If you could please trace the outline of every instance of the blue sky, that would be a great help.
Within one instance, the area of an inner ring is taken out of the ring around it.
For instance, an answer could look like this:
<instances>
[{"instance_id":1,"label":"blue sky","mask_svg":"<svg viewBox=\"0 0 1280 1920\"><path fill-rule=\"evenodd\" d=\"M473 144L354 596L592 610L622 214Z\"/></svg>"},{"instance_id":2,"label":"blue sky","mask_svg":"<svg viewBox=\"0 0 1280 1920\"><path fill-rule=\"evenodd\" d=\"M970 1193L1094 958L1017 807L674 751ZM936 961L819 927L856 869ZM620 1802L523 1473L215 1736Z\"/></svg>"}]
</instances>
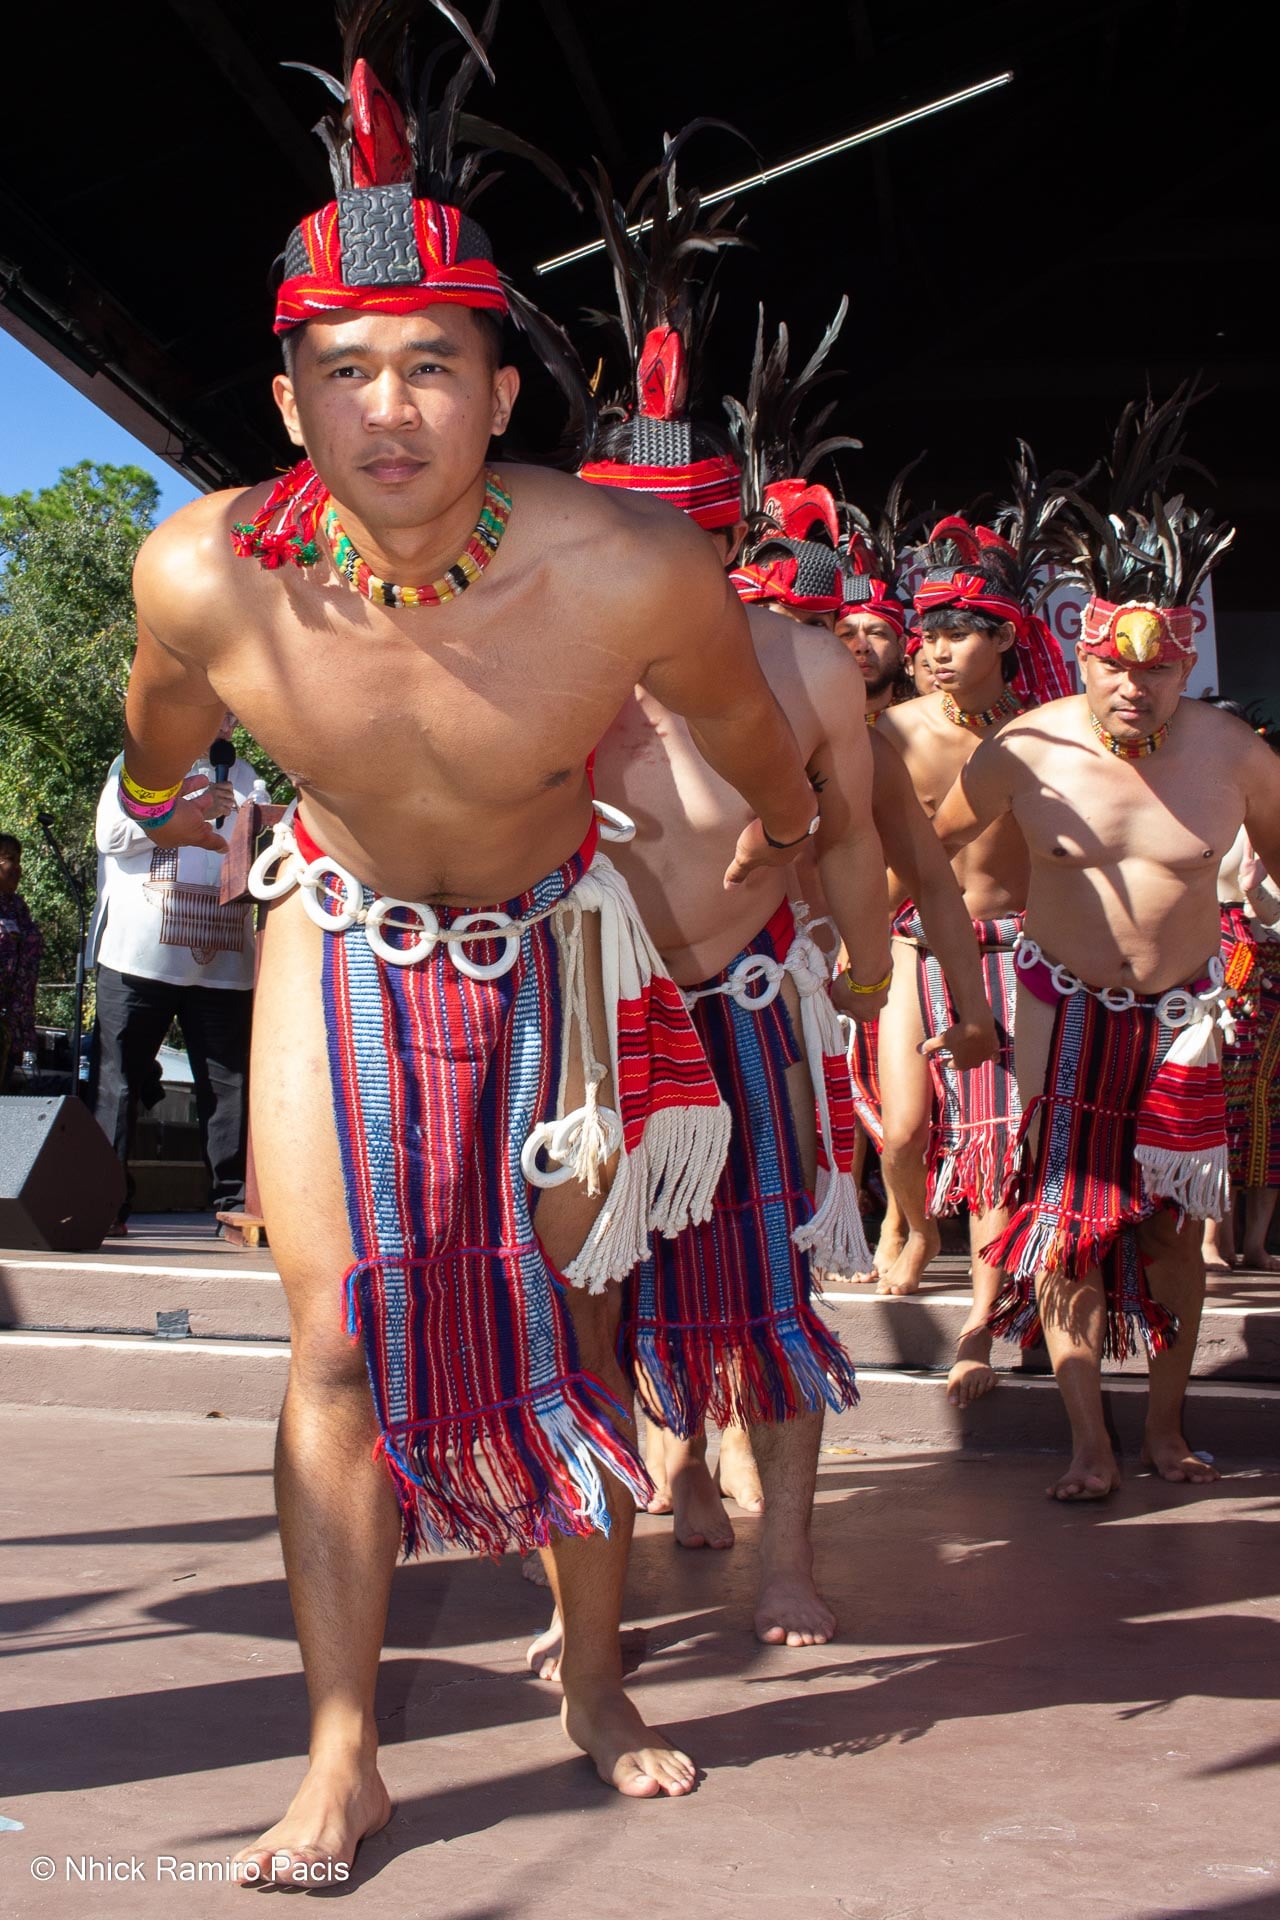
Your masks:
<instances>
[{"instance_id":1,"label":"blue sky","mask_svg":"<svg viewBox=\"0 0 1280 1920\"><path fill-rule=\"evenodd\" d=\"M0 329L0 493L36 490L56 482L60 469L85 459L108 464L135 464L154 474L161 487L160 518L197 496L193 486L5 332Z\"/></svg>"}]
</instances>

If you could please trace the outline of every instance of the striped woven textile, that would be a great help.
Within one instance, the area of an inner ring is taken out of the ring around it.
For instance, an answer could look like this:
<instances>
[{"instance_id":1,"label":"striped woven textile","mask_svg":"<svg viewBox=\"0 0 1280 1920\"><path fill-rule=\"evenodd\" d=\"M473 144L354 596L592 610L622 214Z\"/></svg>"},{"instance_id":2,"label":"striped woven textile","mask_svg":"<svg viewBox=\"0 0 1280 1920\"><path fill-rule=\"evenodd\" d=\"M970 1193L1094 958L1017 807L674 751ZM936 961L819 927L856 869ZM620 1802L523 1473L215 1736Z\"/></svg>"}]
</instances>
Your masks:
<instances>
[{"instance_id":1,"label":"striped woven textile","mask_svg":"<svg viewBox=\"0 0 1280 1920\"><path fill-rule=\"evenodd\" d=\"M1135 1227L1162 1203L1150 1198L1136 1156L1143 1111L1154 1079L1176 1035L1157 1019L1151 999L1123 1012L1111 1012L1089 993L1079 992L1058 999L1044 1093L1028 1110L1021 1134L1039 1114L1039 1138L1029 1171L1025 1146L1008 1196L1017 1203L1007 1228L982 1254L1007 1274L1007 1283L988 1322L995 1334L1033 1346L1042 1335L1034 1282L1041 1273L1080 1278L1096 1265L1101 1267L1107 1307L1104 1356L1121 1361L1136 1352L1140 1340L1149 1354L1167 1349L1177 1335L1177 1319L1150 1296ZM1217 1138L1222 1138L1221 1084L1218 1080ZM1207 1135L1215 1124L1207 1111L1201 1119Z\"/></svg>"},{"instance_id":2,"label":"striped woven textile","mask_svg":"<svg viewBox=\"0 0 1280 1920\"><path fill-rule=\"evenodd\" d=\"M709 1413L719 1425L772 1423L827 1404L838 1411L858 1402L853 1366L839 1341L812 1309L810 1257L796 1246L794 1235L813 1218L813 1196L805 1185L787 1081L788 1070L804 1057L782 994L755 1011L725 995L695 1001L691 1016L723 1098L734 1116L729 1157L717 1188L710 1222L690 1227L675 1239L653 1237L651 1256L626 1283L620 1349L647 1413L682 1438L695 1434ZM785 901L760 935L703 988L722 984L742 959L754 953L785 961L795 932L791 907ZM827 1090L837 1142L851 1130L851 1100L828 1073Z\"/></svg>"},{"instance_id":3,"label":"striped woven textile","mask_svg":"<svg viewBox=\"0 0 1280 1920\"><path fill-rule=\"evenodd\" d=\"M1230 1174L1234 1183L1254 1188L1280 1188L1280 941L1262 935L1239 903L1222 906L1222 955L1229 979L1240 988L1233 1004L1236 1037L1225 1046L1223 1062Z\"/></svg>"},{"instance_id":4,"label":"striped woven textile","mask_svg":"<svg viewBox=\"0 0 1280 1920\"><path fill-rule=\"evenodd\" d=\"M869 1022L850 1021L851 1028L848 1059L854 1108L859 1121L878 1152L883 1150L883 1125L878 1056L879 1038L879 1019Z\"/></svg>"},{"instance_id":5,"label":"striped woven textile","mask_svg":"<svg viewBox=\"0 0 1280 1920\"><path fill-rule=\"evenodd\" d=\"M400 1503L405 1553L457 1544L480 1552L545 1545L553 1529L576 1536L609 1529L604 1471L643 1500L649 1479L616 1424L626 1416L597 1378L581 1369L561 1283L548 1267L536 1237L519 1156L533 1126L555 1114L562 1034L560 965L552 919L524 930L515 967L494 981L472 981L448 960L443 943L414 966L390 966L377 959L359 926L324 939L323 985L332 1084L355 1262L345 1279L349 1331L363 1340L385 1460ZM583 851L502 910L517 919L566 896L587 869ZM483 964L498 957L499 943L476 942L472 956Z\"/></svg>"},{"instance_id":6,"label":"striped woven textile","mask_svg":"<svg viewBox=\"0 0 1280 1920\"><path fill-rule=\"evenodd\" d=\"M1013 1030L1016 993L1014 951L1024 921L1021 912L972 922L980 950L985 988L995 1018L999 1047L996 1058L964 1073L929 1058L935 1097L928 1150L927 1209L931 1215L954 1213L963 1205L976 1214L986 1213L999 1206L1010 1152L1021 1120L1013 1051ZM920 1001L926 1037L937 1038L956 1022L955 1008L939 962L927 945L918 913L896 929L918 945Z\"/></svg>"}]
</instances>

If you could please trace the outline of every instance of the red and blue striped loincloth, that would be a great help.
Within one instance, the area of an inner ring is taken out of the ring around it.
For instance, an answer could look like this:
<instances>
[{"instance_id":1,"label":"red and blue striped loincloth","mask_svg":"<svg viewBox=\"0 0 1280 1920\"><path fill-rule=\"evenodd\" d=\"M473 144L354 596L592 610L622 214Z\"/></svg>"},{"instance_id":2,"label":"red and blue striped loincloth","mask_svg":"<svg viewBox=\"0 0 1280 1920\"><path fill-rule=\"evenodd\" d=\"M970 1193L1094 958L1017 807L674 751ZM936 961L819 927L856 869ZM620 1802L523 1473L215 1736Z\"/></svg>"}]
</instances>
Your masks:
<instances>
[{"instance_id":1,"label":"red and blue striped loincloth","mask_svg":"<svg viewBox=\"0 0 1280 1920\"><path fill-rule=\"evenodd\" d=\"M581 1369L561 1279L550 1270L536 1236L521 1155L532 1131L556 1117L565 1022L557 925L593 858L595 827L578 855L499 911L518 921L565 900L566 908L519 931L515 964L494 979L465 974L440 945L410 965L390 965L376 956L361 924L324 939L323 989L333 1092L355 1262L345 1280L349 1330L363 1339L379 1430L402 1513L405 1550L459 1544L480 1552L545 1545L553 1530L578 1536L609 1528L603 1473L611 1473L638 1498L648 1497L648 1475L618 1428L626 1415L598 1378ZM673 983L657 975L643 989L652 1025L623 1035L620 1106L642 1162L643 1116L666 1103L672 1115L701 1097L718 1111L718 1096L705 1069L672 1088L663 1062L696 1059L696 1042ZM470 958L483 967L502 958L506 939L472 939ZM293 831L302 857L314 859L315 849L298 822ZM658 999L664 1007L663 1036L653 1043ZM458 913L439 907L440 926L452 927ZM609 864L600 859L583 895Z\"/></svg>"},{"instance_id":2,"label":"red and blue striped loincloth","mask_svg":"<svg viewBox=\"0 0 1280 1920\"><path fill-rule=\"evenodd\" d=\"M930 1057L929 1066L935 1094L928 1149L927 1210L932 1215L954 1213L962 1204L979 1215L999 1207L1009 1154L1018 1130L1020 1109L1013 1053L1015 990L1014 951L1022 929L1021 912L972 922L979 946L985 989L994 1016L999 1046L995 1058L963 1073ZM909 939L918 947L921 1013L926 1037L937 1038L956 1022L956 1011L939 961L927 944L918 912L894 923L895 934Z\"/></svg>"},{"instance_id":3,"label":"red and blue striped loincloth","mask_svg":"<svg viewBox=\"0 0 1280 1920\"><path fill-rule=\"evenodd\" d=\"M883 1151L883 1118L878 1056L879 1038L879 1019L871 1021L851 1021L848 1060L855 1114L878 1152Z\"/></svg>"},{"instance_id":4,"label":"red and blue striped loincloth","mask_svg":"<svg viewBox=\"0 0 1280 1920\"><path fill-rule=\"evenodd\" d=\"M1225 1046L1223 1061L1229 1159L1232 1181L1250 1188L1280 1188L1280 941L1266 936L1246 914L1242 904L1230 903L1222 906L1222 955L1229 982L1238 989L1233 1004L1235 1035Z\"/></svg>"},{"instance_id":5,"label":"red and blue striped loincloth","mask_svg":"<svg viewBox=\"0 0 1280 1920\"><path fill-rule=\"evenodd\" d=\"M810 1256L794 1242L815 1214L813 1195L806 1186L787 1082L788 1070L805 1057L781 993L755 1010L715 991L691 1005L693 1023L734 1123L728 1158L715 1195L711 1220L670 1239L654 1238L651 1255L626 1284L621 1350L647 1412L682 1438L696 1433L709 1413L719 1425L772 1423L827 1404L839 1411L858 1401L853 1366L838 1339L812 1310ZM785 961L796 931L791 906L785 901L766 927L731 964L692 993L706 993L727 982L736 967L753 954ZM835 1162L845 1167L852 1152L852 1105L844 1075L826 1072L826 1089Z\"/></svg>"},{"instance_id":6,"label":"red and blue striped loincloth","mask_svg":"<svg viewBox=\"0 0 1280 1920\"><path fill-rule=\"evenodd\" d=\"M1106 1296L1105 1356L1121 1361L1136 1352L1139 1339L1149 1353L1163 1351L1177 1337L1177 1319L1150 1295L1136 1228L1162 1205L1212 1213L1209 1195L1225 1188L1225 1123L1221 1075L1211 1048L1201 1064L1181 1065L1176 1050L1180 1031L1162 1021L1156 1010L1169 996L1133 996L1133 1005L1113 1010L1084 988L1063 995L1052 985L1050 963L1038 956L1029 967L1019 961L1019 988L1057 1005L1043 1092L1026 1111L1007 1197L1014 1209L1005 1232L983 1250L983 1257L1006 1272L1006 1284L988 1322L994 1334L1030 1346L1042 1336L1035 1286L1038 1275L1063 1275L1076 1280L1099 1266ZM1026 1134L1038 1118L1039 1133L1033 1158L1025 1146ZM1180 996L1189 1001L1213 988L1206 979Z\"/></svg>"}]
</instances>

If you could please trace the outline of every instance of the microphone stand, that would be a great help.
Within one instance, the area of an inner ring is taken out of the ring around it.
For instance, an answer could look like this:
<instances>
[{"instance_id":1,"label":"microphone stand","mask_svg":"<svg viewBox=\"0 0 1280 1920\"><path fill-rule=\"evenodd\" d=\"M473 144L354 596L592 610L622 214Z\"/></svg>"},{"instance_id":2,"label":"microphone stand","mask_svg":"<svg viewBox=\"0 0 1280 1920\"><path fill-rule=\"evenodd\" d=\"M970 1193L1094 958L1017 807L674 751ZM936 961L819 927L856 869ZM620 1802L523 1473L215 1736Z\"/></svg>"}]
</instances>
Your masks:
<instances>
[{"instance_id":1,"label":"microphone stand","mask_svg":"<svg viewBox=\"0 0 1280 1920\"><path fill-rule=\"evenodd\" d=\"M68 863L52 828L52 816L45 811L36 815L43 836L58 867L70 889L77 908L78 926L78 943L75 982L75 995L70 1077L70 1092L75 1097L81 1097L80 1058L82 1041L85 985L85 952L87 928L87 913L84 888Z\"/></svg>"}]
</instances>

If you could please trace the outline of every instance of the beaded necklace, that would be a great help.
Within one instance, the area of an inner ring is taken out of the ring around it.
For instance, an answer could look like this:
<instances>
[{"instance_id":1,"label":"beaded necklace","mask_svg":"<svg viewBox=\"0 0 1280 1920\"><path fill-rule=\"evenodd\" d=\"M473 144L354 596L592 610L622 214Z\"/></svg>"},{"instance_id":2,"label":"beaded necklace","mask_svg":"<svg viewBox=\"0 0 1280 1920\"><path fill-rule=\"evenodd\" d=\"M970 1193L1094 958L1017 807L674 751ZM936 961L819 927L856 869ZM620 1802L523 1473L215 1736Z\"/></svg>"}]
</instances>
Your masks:
<instances>
[{"instance_id":1,"label":"beaded necklace","mask_svg":"<svg viewBox=\"0 0 1280 1920\"><path fill-rule=\"evenodd\" d=\"M1105 729L1090 709L1089 714L1090 726L1095 736L1104 748L1116 756L1133 761L1156 753L1167 739L1170 731L1170 723L1165 723L1152 735L1144 736L1133 742L1121 741Z\"/></svg>"},{"instance_id":2,"label":"beaded necklace","mask_svg":"<svg viewBox=\"0 0 1280 1920\"><path fill-rule=\"evenodd\" d=\"M1006 689L989 709L978 711L963 710L948 692L943 691L941 697L942 708L946 718L955 725L977 732L993 726L1021 712L1021 705L1017 695L1010 689Z\"/></svg>"},{"instance_id":3,"label":"beaded necklace","mask_svg":"<svg viewBox=\"0 0 1280 1920\"><path fill-rule=\"evenodd\" d=\"M440 579L422 586L403 586L377 578L360 555L339 520L331 498L326 503L323 514L323 530L335 565L353 589L382 607L436 606L455 598L478 579L496 552L510 515L512 500L493 471L486 473L485 496L479 520L463 552Z\"/></svg>"}]
</instances>

